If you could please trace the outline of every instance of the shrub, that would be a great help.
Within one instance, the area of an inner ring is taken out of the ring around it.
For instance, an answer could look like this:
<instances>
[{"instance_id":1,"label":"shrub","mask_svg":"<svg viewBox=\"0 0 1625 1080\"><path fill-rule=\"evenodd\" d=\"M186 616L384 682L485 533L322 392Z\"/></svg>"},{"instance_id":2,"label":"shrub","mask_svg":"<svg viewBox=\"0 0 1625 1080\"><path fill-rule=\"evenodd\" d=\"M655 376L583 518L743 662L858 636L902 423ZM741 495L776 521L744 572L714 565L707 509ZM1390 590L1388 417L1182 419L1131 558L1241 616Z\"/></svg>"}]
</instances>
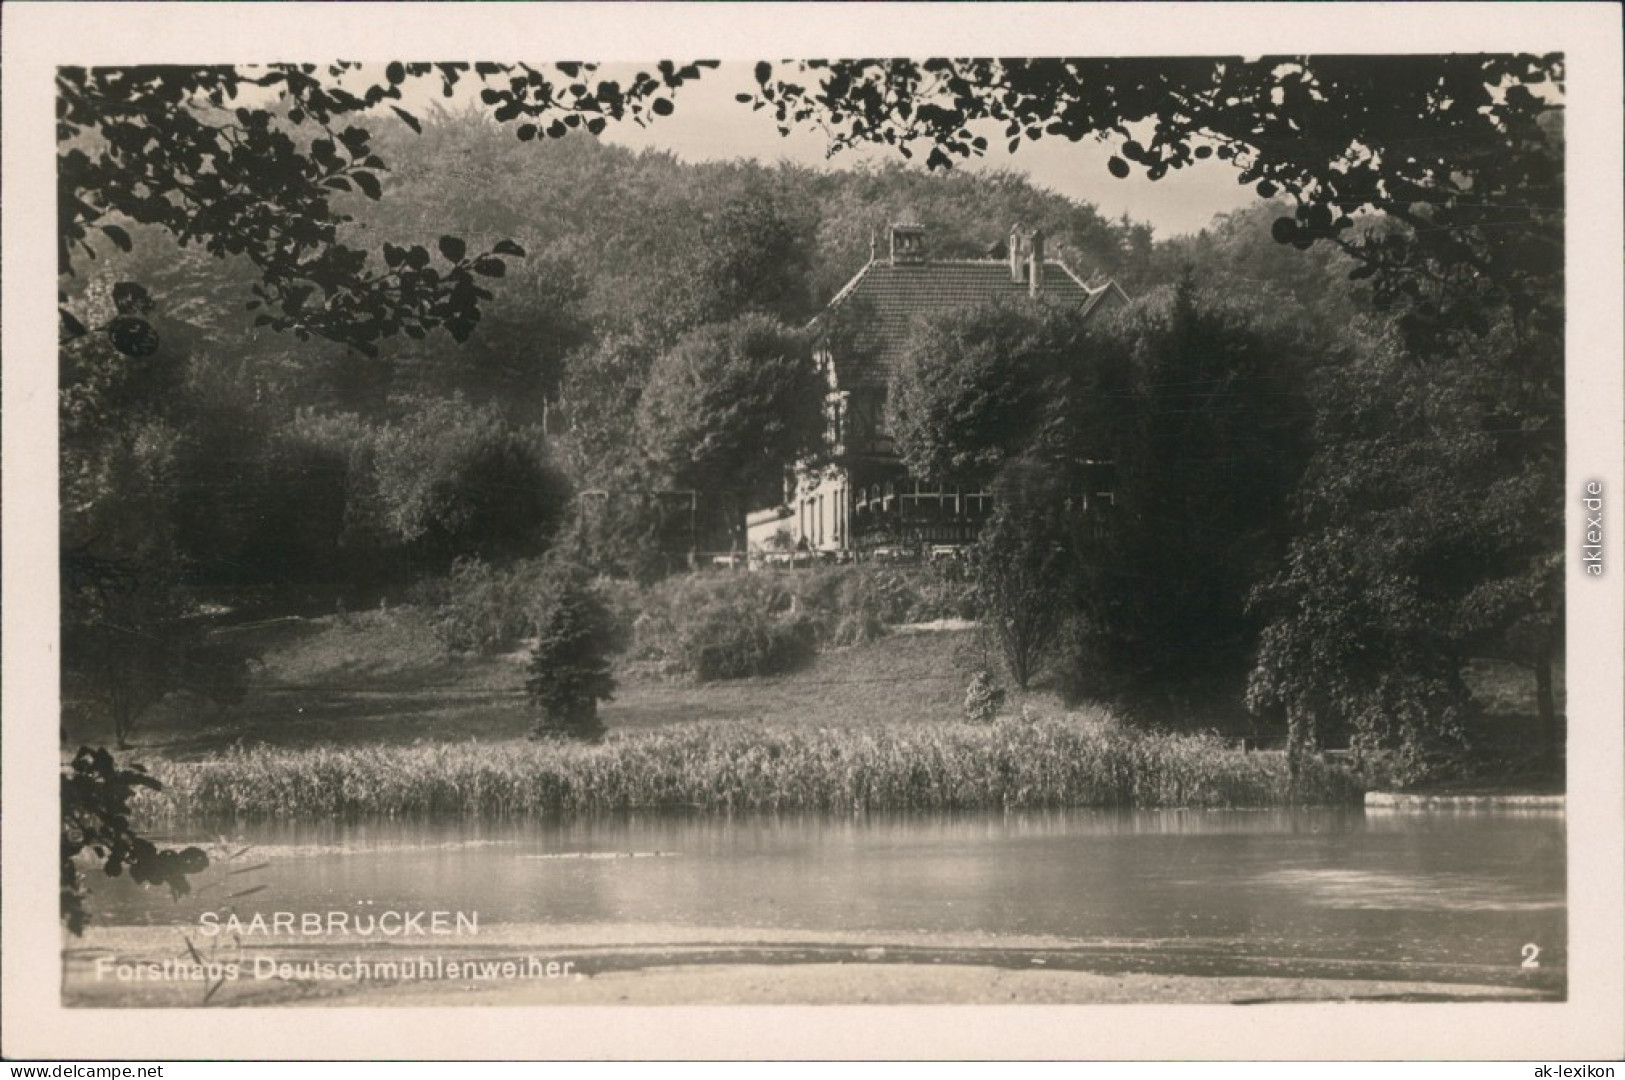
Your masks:
<instances>
[{"instance_id":1,"label":"shrub","mask_svg":"<svg viewBox=\"0 0 1625 1080\"><path fill-rule=\"evenodd\" d=\"M340 447L308 437L292 426L274 429L257 409L224 407L206 410L188 426L177 447L172 475L175 537L187 563L188 580L202 584L232 586L343 581L347 568L340 563L340 545L345 531L349 480L347 453Z\"/></svg>"},{"instance_id":2,"label":"shrub","mask_svg":"<svg viewBox=\"0 0 1625 1080\"><path fill-rule=\"evenodd\" d=\"M1118 702L1125 696L1126 682L1112 666L1102 647L1101 636L1092 632L1085 615L1073 614L1064 624L1058 636L1053 671L1055 688L1065 702L1075 705L1089 700Z\"/></svg>"},{"instance_id":3,"label":"shrub","mask_svg":"<svg viewBox=\"0 0 1625 1080\"><path fill-rule=\"evenodd\" d=\"M404 542L391 530L377 481L377 441L375 428L366 420L352 413L320 413L303 408L279 431L278 440L314 457L323 456L331 462L326 468L329 482L342 485L343 505L335 562L328 580L379 581L405 576Z\"/></svg>"},{"instance_id":4,"label":"shrub","mask_svg":"<svg viewBox=\"0 0 1625 1080\"><path fill-rule=\"evenodd\" d=\"M543 563L538 560L523 560L506 569L494 567L478 559L459 559L440 588L432 623L435 637L451 651L489 654L502 651L536 632L545 590Z\"/></svg>"},{"instance_id":5,"label":"shrub","mask_svg":"<svg viewBox=\"0 0 1625 1080\"><path fill-rule=\"evenodd\" d=\"M399 539L445 566L458 556L509 557L535 551L552 535L568 499L567 485L546 460L539 432L511 427L494 409L473 407L459 398L430 402L401 422L380 428L375 435L375 480L385 524Z\"/></svg>"},{"instance_id":6,"label":"shrub","mask_svg":"<svg viewBox=\"0 0 1625 1080\"><path fill-rule=\"evenodd\" d=\"M778 618L762 613L742 613L716 607L683 627L681 646L684 665L699 682L784 673L795 670L810 662L817 649L816 632L812 623L803 617L795 616Z\"/></svg>"},{"instance_id":7,"label":"shrub","mask_svg":"<svg viewBox=\"0 0 1625 1080\"><path fill-rule=\"evenodd\" d=\"M688 502L682 496L611 493L601 498L583 499L576 514L556 542L556 550L567 552L570 559L598 575L650 585L690 565L690 551L695 541Z\"/></svg>"},{"instance_id":8,"label":"shrub","mask_svg":"<svg viewBox=\"0 0 1625 1080\"><path fill-rule=\"evenodd\" d=\"M124 750L145 712L172 694L183 690L222 707L240 702L246 691L250 656L239 645L212 633L210 624L183 591L163 578L166 567L101 559L81 551L65 551L63 558L64 619L62 628L64 705L68 712L110 721L118 748Z\"/></svg>"},{"instance_id":9,"label":"shrub","mask_svg":"<svg viewBox=\"0 0 1625 1080\"><path fill-rule=\"evenodd\" d=\"M929 567L844 566L794 571L763 570L747 574L690 574L668 579L632 597L622 591L623 622L632 629L638 656L702 678L722 678L781 673L808 661L818 649L856 644L882 637L894 625L974 614L972 588Z\"/></svg>"},{"instance_id":10,"label":"shrub","mask_svg":"<svg viewBox=\"0 0 1625 1080\"><path fill-rule=\"evenodd\" d=\"M633 629L637 652L642 658L663 662L668 669L687 673L702 681L783 673L809 660L816 650L817 633L797 611L796 599L780 576L769 574L689 574L663 582L642 594Z\"/></svg>"},{"instance_id":11,"label":"shrub","mask_svg":"<svg viewBox=\"0 0 1625 1080\"><path fill-rule=\"evenodd\" d=\"M984 670L976 673L968 686L964 701L964 711L966 719L974 723L991 723L1001 711L1005 700L1005 692L989 672Z\"/></svg>"},{"instance_id":12,"label":"shrub","mask_svg":"<svg viewBox=\"0 0 1625 1080\"><path fill-rule=\"evenodd\" d=\"M973 589L968 584L952 581L941 571L931 566L907 567L861 566L831 567L788 574L787 586L796 598L798 608L818 624L820 643L839 647L871 641L884 635L894 626L946 618L971 617L975 612Z\"/></svg>"}]
</instances>

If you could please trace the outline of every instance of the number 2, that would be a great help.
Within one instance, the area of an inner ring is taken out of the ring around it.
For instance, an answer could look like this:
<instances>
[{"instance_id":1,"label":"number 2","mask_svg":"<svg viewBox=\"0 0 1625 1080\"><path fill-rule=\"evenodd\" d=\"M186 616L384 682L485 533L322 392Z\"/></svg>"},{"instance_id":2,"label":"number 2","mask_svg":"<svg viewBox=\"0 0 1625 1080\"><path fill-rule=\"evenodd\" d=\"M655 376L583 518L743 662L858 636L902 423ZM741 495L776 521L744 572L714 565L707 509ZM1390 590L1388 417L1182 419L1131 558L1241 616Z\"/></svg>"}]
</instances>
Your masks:
<instances>
[{"instance_id":1,"label":"number 2","mask_svg":"<svg viewBox=\"0 0 1625 1080\"><path fill-rule=\"evenodd\" d=\"M1527 943L1522 948L1523 959L1520 967L1525 968L1536 968L1540 966L1538 958L1542 949L1537 945L1532 943Z\"/></svg>"}]
</instances>

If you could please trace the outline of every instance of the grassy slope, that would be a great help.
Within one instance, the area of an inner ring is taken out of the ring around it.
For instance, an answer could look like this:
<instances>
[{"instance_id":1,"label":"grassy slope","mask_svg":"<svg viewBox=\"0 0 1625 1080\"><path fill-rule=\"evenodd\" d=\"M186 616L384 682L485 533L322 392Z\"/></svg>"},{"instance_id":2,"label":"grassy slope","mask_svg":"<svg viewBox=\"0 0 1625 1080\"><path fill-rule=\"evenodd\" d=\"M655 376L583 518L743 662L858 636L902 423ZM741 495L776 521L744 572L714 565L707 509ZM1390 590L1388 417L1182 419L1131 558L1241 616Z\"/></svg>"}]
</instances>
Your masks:
<instances>
[{"instance_id":1,"label":"grassy slope","mask_svg":"<svg viewBox=\"0 0 1625 1080\"><path fill-rule=\"evenodd\" d=\"M199 717L177 709L150 719L141 742L166 787L143 811L155 816L409 814L509 815L658 807L778 809L919 808L937 809L1093 805L1174 806L1254 806L1347 801L1359 792L1334 768L1291 782L1281 756L1237 753L1216 739L1125 733L1092 712L1065 712L1055 700L1027 699L1045 720L982 725L959 723L967 671L984 663L974 631L901 632L868 644L826 653L795 675L699 685L624 666L620 696L603 709L612 737L602 746L526 742L525 651L503 657L458 659L445 656L418 611L397 609L310 620L284 619L241 630L261 656L248 698L223 716ZM208 769L185 768L187 760L209 760Z\"/></svg>"},{"instance_id":2,"label":"grassy slope","mask_svg":"<svg viewBox=\"0 0 1625 1080\"><path fill-rule=\"evenodd\" d=\"M207 756L238 741L292 747L321 743L398 745L424 739L510 739L525 735L533 719L524 694L526 653L487 658L448 658L415 609L396 609L313 619L281 619L237 631L258 655L247 699L218 715L181 706L155 709L136 733L135 745L179 759ZM601 708L610 730L634 730L696 720L764 720L775 724L826 725L939 721L958 718L969 666L979 662L974 632L900 633L877 642L822 654L810 668L789 676L697 685L627 665L617 673L620 685L615 699ZM68 730L72 743L108 740L105 731Z\"/></svg>"},{"instance_id":3,"label":"grassy slope","mask_svg":"<svg viewBox=\"0 0 1625 1080\"><path fill-rule=\"evenodd\" d=\"M308 619L283 618L237 630L259 658L246 700L221 713L169 706L151 712L133 741L149 758L187 760L213 757L235 743L296 749L317 744L395 746L422 741L502 741L523 738L534 719L524 696L526 654L459 658L447 656L420 613L410 607ZM782 677L758 678L700 685L651 673L645 665L622 665L616 699L601 707L610 731L652 730L690 721L748 722L797 727L938 723L960 719L963 693L971 671L985 664L975 632L899 633L879 641L823 654L806 670ZM1508 665L1477 663L1467 676L1503 737L1533 723L1532 678ZM1561 791L1562 777L1519 767L1475 780L1471 790L1500 790L1509 784L1523 791ZM70 729L67 746L111 741L109 731ZM1039 712L1056 716L1063 711L1054 701L1034 700Z\"/></svg>"}]
</instances>

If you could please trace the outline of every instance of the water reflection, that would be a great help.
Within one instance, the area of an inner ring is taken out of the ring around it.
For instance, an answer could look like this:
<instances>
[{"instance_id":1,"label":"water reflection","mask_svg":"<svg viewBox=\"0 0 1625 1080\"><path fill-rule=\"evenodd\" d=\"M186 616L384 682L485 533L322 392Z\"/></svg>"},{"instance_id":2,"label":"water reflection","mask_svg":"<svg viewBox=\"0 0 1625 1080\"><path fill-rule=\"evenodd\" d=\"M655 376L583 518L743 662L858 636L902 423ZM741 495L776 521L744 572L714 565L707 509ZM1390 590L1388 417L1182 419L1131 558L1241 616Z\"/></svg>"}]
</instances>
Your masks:
<instances>
[{"instance_id":1,"label":"water reflection","mask_svg":"<svg viewBox=\"0 0 1625 1080\"><path fill-rule=\"evenodd\" d=\"M376 822L238 827L228 842L271 864L257 876L271 887L232 902L245 918L257 911L351 909L359 900L401 909L478 910L482 923L653 925L691 927L697 941L713 930L759 928L765 933L1032 936L1082 943L1141 942L1164 948L1222 948L1233 954L1514 966L1524 943L1539 943L1544 963L1561 965L1565 946L1563 818L1554 813L1366 814L1354 809L1249 812L1070 811L940 815L638 816L580 818L557 822ZM102 917L113 922L193 924L201 910L223 908L224 888L176 903L123 881L98 880L96 902ZM177 832L174 842L207 840L208 833Z\"/></svg>"}]
</instances>

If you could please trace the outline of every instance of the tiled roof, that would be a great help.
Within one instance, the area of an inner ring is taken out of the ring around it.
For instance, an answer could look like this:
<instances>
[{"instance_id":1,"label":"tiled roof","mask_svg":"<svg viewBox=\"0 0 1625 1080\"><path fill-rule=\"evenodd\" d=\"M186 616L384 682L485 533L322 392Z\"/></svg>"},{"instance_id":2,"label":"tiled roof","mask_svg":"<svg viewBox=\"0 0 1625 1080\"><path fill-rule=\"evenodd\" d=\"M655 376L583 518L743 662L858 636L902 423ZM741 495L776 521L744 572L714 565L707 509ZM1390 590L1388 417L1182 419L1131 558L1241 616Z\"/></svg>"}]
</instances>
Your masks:
<instances>
[{"instance_id":1,"label":"tiled roof","mask_svg":"<svg viewBox=\"0 0 1625 1080\"><path fill-rule=\"evenodd\" d=\"M842 389L886 385L901 358L913 322L919 317L946 314L998 299L1017 299L1029 296L1028 283L1014 280L1006 260L971 260L898 263L879 258L863 268L831 302L828 310L845 309L854 314L851 348L834 357L837 383ZM1052 300L1074 303L1093 311L1110 292L1119 291L1113 283L1090 289L1061 262L1045 261L1041 294Z\"/></svg>"}]
</instances>

